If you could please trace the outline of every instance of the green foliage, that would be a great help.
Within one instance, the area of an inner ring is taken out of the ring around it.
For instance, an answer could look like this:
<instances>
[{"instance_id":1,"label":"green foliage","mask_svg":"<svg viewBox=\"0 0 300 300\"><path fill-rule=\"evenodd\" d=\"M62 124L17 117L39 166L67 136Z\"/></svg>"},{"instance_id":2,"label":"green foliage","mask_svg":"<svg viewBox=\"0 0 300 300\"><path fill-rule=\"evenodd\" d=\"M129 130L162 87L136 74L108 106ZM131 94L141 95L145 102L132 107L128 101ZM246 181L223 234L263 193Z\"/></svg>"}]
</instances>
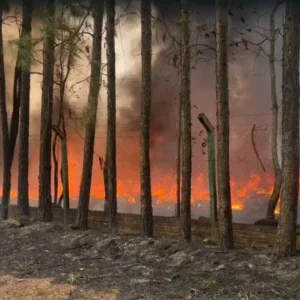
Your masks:
<instances>
[{"instance_id":1,"label":"green foliage","mask_svg":"<svg viewBox=\"0 0 300 300\"><path fill-rule=\"evenodd\" d=\"M34 56L33 51L36 45L37 46L41 41L41 39L36 39L30 38L32 37L28 35L24 35L18 40L16 40L10 41L10 44L15 45L18 47L19 59L18 64L19 62L19 67L28 71L29 71L34 61Z\"/></svg>"}]
</instances>

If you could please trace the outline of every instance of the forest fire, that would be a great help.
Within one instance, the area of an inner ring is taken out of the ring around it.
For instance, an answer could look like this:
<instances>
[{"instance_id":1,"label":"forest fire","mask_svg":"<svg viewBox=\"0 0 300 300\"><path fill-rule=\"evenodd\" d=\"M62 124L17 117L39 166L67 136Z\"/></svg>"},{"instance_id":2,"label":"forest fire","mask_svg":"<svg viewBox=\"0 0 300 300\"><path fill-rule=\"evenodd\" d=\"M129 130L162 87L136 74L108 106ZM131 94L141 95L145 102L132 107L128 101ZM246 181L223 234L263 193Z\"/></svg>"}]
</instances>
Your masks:
<instances>
[{"instance_id":1,"label":"forest fire","mask_svg":"<svg viewBox=\"0 0 300 300\"><path fill-rule=\"evenodd\" d=\"M232 207L234 211L243 211L248 201L255 197L260 199L265 204L272 192L273 176L265 172L263 176L255 173L251 173L249 178L237 180L234 176L231 181ZM127 160L123 157L118 158L118 174L117 189L118 197L123 197L129 205L134 205L139 203L140 182L139 175L139 160ZM152 194L155 201L155 205L163 205L167 203L175 203L176 199L176 173L174 168L167 169L158 165L160 163L154 160L152 170ZM77 201L79 192L82 166L82 158L80 153L83 143L77 140L77 143L69 142L69 175L70 193L71 201ZM206 174L206 168L202 171L195 170L192 183L192 196L191 200L193 205L199 201L209 201L208 178ZM93 174L91 190L91 197L100 201L104 199L104 192L103 175L97 157L94 158ZM37 166L33 166L31 170L29 189L29 195L31 199L38 199L38 193ZM13 188L11 194L12 198L17 198L17 193L15 187L17 183L13 179ZM62 193L62 187L60 183L58 193ZM138 151L138 147L133 150Z\"/></svg>"},{"instance_id":2,"label":"forest fire","mask_svg":"<svg viewBox=\"0 0 300 300\"><path fill-rule=\"evenodd\" d=\"M137 17L131 13L124 21L117 36L128 37L123 40L116 38L116 51L118 58L116 62L117 95L117 194L119 198L126 199L125 203L129 206L139 205L140 183L140 170L139 166L140 148L139 141L140 119L140 79L141 65L139 53L140 49L140 31L135 22ZM257 111L269 112L269 96L260 92L266 88L260 85L262 81L256 79L250 82L245 76L252 64L241 56L229 66L231 70L229 74L232 84L230 88L232 103L231 114L241 117L253 109L254 119L248 124L245 118L234 117L230 120L231 132L231 160L239 150L247 157L247 170L240 166L231 165L231 186L232 208L237 212L246 210L248 206L253 206L252 199L265 205L272 192L273 184L272 166L268 165L266 174L253 167L255 157L251 156L252 152L249 136L254 120L257 124L256 138L262 138L263 131L262 126L268 118L264 114L261 119ZM174 205L176 200L176 153L177 133L178 111L178 97L179 87L176 83L178 78L173 66L168 65L163 48L158 41L153 41L152 71L153 75L153 95L151 123L152 123L150 145L153 206ZM208 203L209 199L207 161L207 155L201 155L201 146L202 138L199 132L203 129L198 122L198 113L203 112L209 116L212 123L216 125L215 114L215 81L214 63L207 62L208 68L204 73L202 67L193 71L191 81L193 88L191 92L193 133L193 150L192 203L196 206L202 201ZM69 191L72 204L76 205L78 198L81 178L84 137L83 127L73 130L77 125L71 118L67 120L69 174ZM83 114L88 96L88 83L86 79L90 72L89 62L84 55L76 63L68 80L65 94L66 108L77 116ZM106 83L101 86L101 98L97 124L91 191L90 195L93 200L103 200L104 196L103 174L98 159L105 156L106 126ZM41 78L36 74L31 77L31 136L38 136L40 123ZM31 200L38 199L38 157L39 141L30 140L29 195ZM10 46L9 42L17 37L17 27L13 24L4 31L5 42L7 78L13 78L15 59L9 54L17 50ZM270 141L266 137L258 146L258 150L263 157L266 164L270 163ZM12 171L12 185L11 198L17 199L17 155ZM40 19L36 17L33 36L40 36ZM37 73L41 71L41 64L36 64L32 67ZM12 91L12 80L8 80L8 92ZM59 179L58 195L62 192L62 187ZM103 47L103 64L105 64L105 52ZM35 54L38 58L40 54L37 48ZM8 96L10 110L11 95ZM57 155L61 161L60 149ZM260 65L265 69L263 60ZM257 99L254 106L252 99ZM82 134L79 138L77 130ZM104 75L103 83L107 80ZM161 73L164 68L165 74Z\"/></svg>"}]
</instances>

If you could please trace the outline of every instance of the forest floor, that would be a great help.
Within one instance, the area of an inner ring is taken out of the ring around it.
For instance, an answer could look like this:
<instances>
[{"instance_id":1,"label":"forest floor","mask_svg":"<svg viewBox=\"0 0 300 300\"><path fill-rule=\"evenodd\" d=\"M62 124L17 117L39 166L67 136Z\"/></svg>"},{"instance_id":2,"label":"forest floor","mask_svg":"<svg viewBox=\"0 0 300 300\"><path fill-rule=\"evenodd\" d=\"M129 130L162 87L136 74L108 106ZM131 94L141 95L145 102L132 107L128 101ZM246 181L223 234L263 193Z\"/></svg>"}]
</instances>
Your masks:
<instances>
[{"instance_id":1,"label":"forest floor","mask_svg":"<svg viewBox=\"0 0 300 300\"><path fill-rule=\"evenodd\" d=\"M300 299L300 257L279 260L268 251L246 250L237 250L225 253L219 252L217 247L198 243L187 244L176 240L166 239L150 239L128 236L111 236L95 231L73 231L55 223L44 224L36 223L20 228L8 221L0 221L0 299L37 300L90 300L97 299L113 300L122 299L127 300L148 299L158 300L169 299L229 300L240 299Z\"/></svg>"}]
</instances>

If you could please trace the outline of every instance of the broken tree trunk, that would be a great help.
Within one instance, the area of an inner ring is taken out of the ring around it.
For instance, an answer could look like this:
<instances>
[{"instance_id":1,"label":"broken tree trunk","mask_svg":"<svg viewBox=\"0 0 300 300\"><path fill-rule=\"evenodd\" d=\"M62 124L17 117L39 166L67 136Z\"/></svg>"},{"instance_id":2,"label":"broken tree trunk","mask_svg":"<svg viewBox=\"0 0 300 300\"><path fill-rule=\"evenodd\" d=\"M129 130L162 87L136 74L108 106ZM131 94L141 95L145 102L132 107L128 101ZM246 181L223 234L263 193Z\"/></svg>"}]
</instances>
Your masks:
<instances>
[{"instance_id":1,"label":"broken tree trunk","mask_svg":"<svg viewBox=\"0 0 300 300\"><path fill-rule=\"evenodd\" d=\"M211 234L212 239L214 242L217 238L217 207L216 184L216 175L215 154L214 127L204 113L200 113L198 117L199 120L204 127L207 132L208 152L208 164L209 180L210 202L210 213L211 229L212 227Z\"/></svg>"}]
</instances>

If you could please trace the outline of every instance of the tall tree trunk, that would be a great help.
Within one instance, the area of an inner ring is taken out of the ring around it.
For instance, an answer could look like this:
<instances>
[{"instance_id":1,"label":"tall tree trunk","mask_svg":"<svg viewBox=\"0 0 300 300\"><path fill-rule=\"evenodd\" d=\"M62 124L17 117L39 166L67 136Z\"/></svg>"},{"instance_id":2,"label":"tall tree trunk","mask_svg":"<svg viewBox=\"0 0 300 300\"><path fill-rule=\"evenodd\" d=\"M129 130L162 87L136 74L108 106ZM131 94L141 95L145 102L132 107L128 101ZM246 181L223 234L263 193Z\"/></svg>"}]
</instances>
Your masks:
<instances>
[{"instance_id":1,"label":"tall tree trunk","mask_svg":"<svg viewBox=\"0 0 300 300\"><path fill-rule=\"evenodd\" d=\"M42 95L41 121L40 140L40 154L39 177L39 208L42 221L47 222L53 220L51 197L51 153L52 131L52 121L53 99L53 81L54 63L55 59L54 54L54 31L52 27L54 22L55 12L55 0L47 0L46 11L44 26L45 34L44 38L43 61L43 72Z\"/></svg>"},{"instance_id":2,"label":"tall tree trunk","mask_svg":"<svg viewBox=\"0 0 300 300\"><path fill-rule=\"evenodd\" d=\"M8 219L8 209L10 196L11 178L11 170L9 164L10 155L9 142L9 134L7 114L6 101L6 94L5 71L4 63L3 42L2 22L3 14L3 4L0 4L0 106L1 122L3 153L2 152L3 158L3 177L2 196L1 215L3 219Z\"/></svg>"},{"instance_id":3,"label":"tall tree trunk","mask_svg":"<svg viewBox=\"0 0 300 300\"><path fill-rule=\"evenodd\" d=\"M230 177L229 164L229 103L228 80L228 43L227 39L228 23L228 0L216 0L216 81L217 111L217 182L219 202L219 237L220 247L224 249L229 249L233 248L232 212L231 203Z\"/></svg>"},{"instance_id":4,"label":"tall tree trunk","mask_svg":"<svg viewBox=\"0 0 300 300\"><path fill-rule=\"evenodd\" d=\"M151 68L152 40L151 17L151 4L150 0L141 0L141 38L142 70L142 79L141 98L142 102L141 115L141 139L140 143L141 159L140 163L141 189L141 208L142 234L148 237L153 237L153 217L152 206L151 183L150 154L149 156L150 138L150 127L151 105L151 90L152 86L151 81L152 72Z\"/></svg>"},{"instance_id":5,"label":"tall tree trunk","mask_svg":"<svg viewBox=\"0 0 300 300\"><path fill-rule=\"evenodd\" d=\"M108 79L107 88L107 111L108 115L107 128L107 145L106 149L107 157L107 186L109 209L109 228L111 233L117 233L117 184L116 179L117 175L116 168L116 92L115 59L115 0L106 0L106 4L107 22L106 26L107 40L107 81Z\"/></svg>"},{"instance_id":6,"label":"tall tree trunk","mask_svg":"<svg viewBox=\"0 0 300 300\"><path fill-rule=\"evenodd\" d=\"M64 203L64 207L67 212L68 211L70 207L69 187L69 178L68 159L68 146L67 148L68 143L68 139L65 122L64 118L63 116L62 123L62 127L63 137L64 137L62 141L63 142L62 147L62 164L63 184Z\"/></svg>"},{"instance_id":7,"label":"tall tree trunk","mask_svg":"<svg viewBox=\"0 0 300 300\"><path fill-rule=\"evenodd\" d=\"M103 19L103 12L104 6L102 1L93 0L92 3L93 7L94 29L93 42L91 66L91 72L90 85L87 110L88 114L85 127L85 140L84 151L83 166L80 189L78 207L77 211L76 226L82 229L87 229L88 225L88 215L91 181L92 177L93 157L94 149L95 131L97 115L98 99L100 87L101 54L102 31Z\"/></svg>"},{"instance_id":8,"label":"tall tree trunk","mask_svg":"<svg viewBox=\"0 0 300 300\"><path fill-rule=\"evenodd\" d=\"M69 185L68 158L67 137L67 132L66 132L64 116L62 116L62 128L63 126L61 142L62 162L62 166L63 184L63 188L64 208L64 224L67 225L68 221L68 212L70 207L69 192Z\"/></svg>"},{"instance_id":9,"label":"tall tree trunk","mask_svg":"<svg viewBox=\"0 0 300 300\"><path fill-rule=\"evenodd\" d=\"M29 209L28 186L28 172L29 150L29 128L30 106L30 65L26 66L24 62L21 65L21 83L20 88L21 92L20 111L20 132L19 141L20 145L19 150L19 159L18 182L18 208L20 216L29 216ZM32 8L32 0L23 0L23 9L22 28L22 32L21 39L31 39Z\"/></svg>"},{"instance_id":10,"label":"tall tree trunk","mask_svg":"<svg viewBox=\"0 0 300 300\"><path fill-rule=\"evenodd\" d=\"M281 172L278 155L278 146L277 142L278 134L278 108L276 86L275 58L275 53L276 33L274 17L278 7L281 4L285 2L280 0L275 6L270 16L270 53L269 60L270 76L271 90L272 112L272 124L271 143L271 147L273 166L275 176L275 180L273 190L268 203L267 218L270 219L275 219L275 211L278 200L280 196L281 184L282 179L281 176Z\"/></svg>"},{"instance_id":11,"label":"tall tree trunk","mask_svg":"<svg viewBox=\"0 0 300 300\"><path fill-rule=\"evenodd\" d=\"M182 12L181 11L182 41L183 45L182 54L182 92L183 126L182 131L183 136L182 167L182 184L181 207L181 228L182 238L186 241L191 241L191 186L192 164L192 150L191 127L192 126L191 119L190 85L190 55L189 40L190 36L189 23L189 0L181 0Z\"/></svg>"},{"instance_id":12,"label":"tall tree trunk","mask_svg":"<svg viewBox=\"0 0 300 300\"><path fill-rule=\"evenodd\" d=\"M299 45L300 23L300 3L296 0L286 0L286 6L284 32L283 45L283 78L282 93L283 97L282 102L282 175L283 181L282 185L281 204L280 216L278 225L277 240L278 256L291 256L296 254L296 231L297 219L299 179L299 53L300 49Z\"/></svg>"},{"instance_id":13,"label":"tall tree trunk","mask_svg":"<svg viewBox=\"0 0 300 300\"><path fill-rule=\"evenodd\" d=\"M18 50L18 53L15 66L14 78L13 87L13 111L12 111L10 127L9 131L9 135L10 157L10 169L12 166L13 161L14 157L15 147L19 129L19 125L20 103L20 99L21 95L20 94L21 89L20 87L21 83L20 56L20 50Z\"/></svg>"},{"instance_id":14,"label":"tall tree trunk","mask_svg":"<svg viewBox=\"0 0 300 300\"><path fill-rule=\"evenodd\" d=\"M176 161L177 167L176 165L177 171L177 178L176 180L177 184L176 199L176 209L175 213L176 217L180 218L180 210L181 190L181 174L182 154L182 99L181 92L180 90L179 101L179 111L178 115L179 115L178 121L177 150L177 163Z\"/></svg>"}]
</instances>

